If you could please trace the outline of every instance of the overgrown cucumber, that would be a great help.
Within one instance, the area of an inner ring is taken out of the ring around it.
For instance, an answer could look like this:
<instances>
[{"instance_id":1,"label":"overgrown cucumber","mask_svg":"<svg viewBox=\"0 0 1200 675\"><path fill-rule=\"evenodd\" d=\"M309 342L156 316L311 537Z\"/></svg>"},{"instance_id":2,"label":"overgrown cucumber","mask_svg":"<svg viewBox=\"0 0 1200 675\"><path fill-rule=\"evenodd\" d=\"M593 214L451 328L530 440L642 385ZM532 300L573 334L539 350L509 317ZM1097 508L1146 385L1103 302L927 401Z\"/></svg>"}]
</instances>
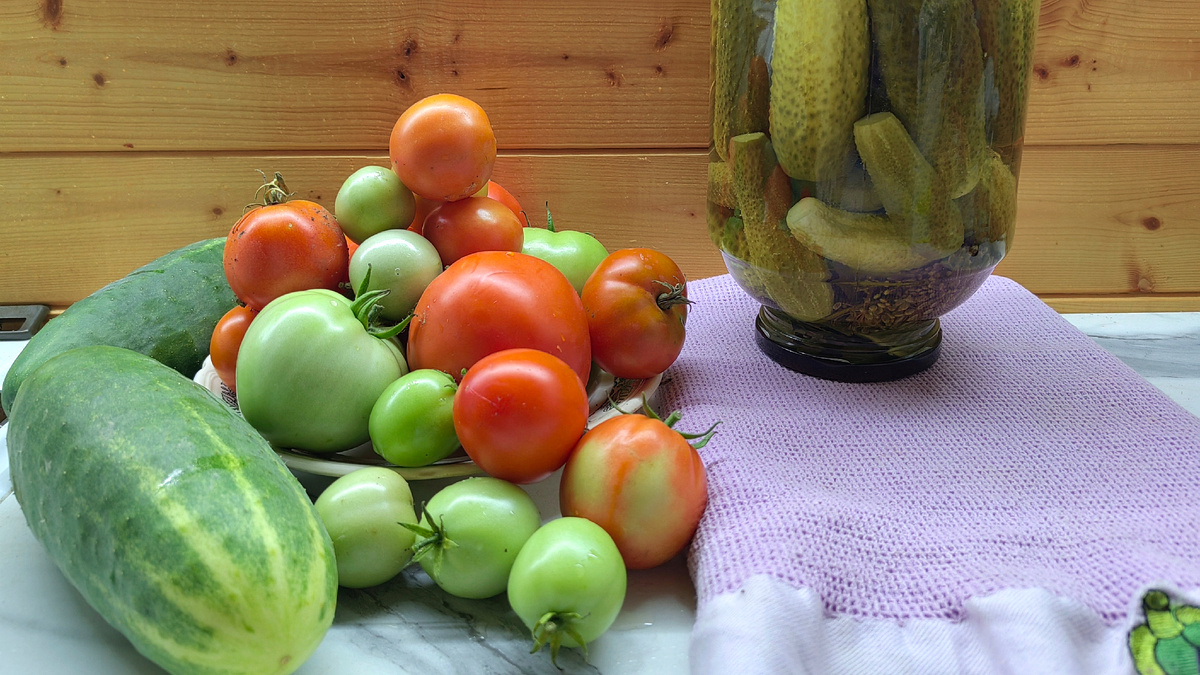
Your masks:
<instances>
[{"instance_id":1,"label":"overgrown cucumber","mask_svg":"<svg viewBox=\"0 0 1200 675\"><path fill-rule=\"evenodd\" d=\"M5 377L0 402L9 413L16 395L26 377L51 357L76 347L100 344L127 348L145 354L190 377L198 371L208 351L211 334L217 322L237 302L225 278L223 266L224 237L195 243L167 254L75 303L39 331L22 350Z\"/></svg>"},{"instance_id":2,"label":"overgrown cucumber","mask_svg":"<svg viewBox=\"0 0 1200 675\"><path fill-rule=\"evenodd\" d=\"M842 168L852 144L852 124L865 112L870 58L870 44L866 0L776 0L775 35L771 68L770 111L770 137L780 164L790 177L807 181L819 181L830 177Z\"/></svg>"},{"instance_id":3,"label":"overgrown cucumber","mask_svg":"<svg viewBox=\"0 0 1200 675\"><path fill-rule=\"evenodd\" d=\"M127 349L89 345L54 356L26 378L14 405L7 439L15 493L29 526L60 569L86 600L145 656L175 674L291 673L313 652L331 624L335 610L337 577L331 542L305 492L258 433L210 393L164 365Z\"/></svg>"}]
</instances>

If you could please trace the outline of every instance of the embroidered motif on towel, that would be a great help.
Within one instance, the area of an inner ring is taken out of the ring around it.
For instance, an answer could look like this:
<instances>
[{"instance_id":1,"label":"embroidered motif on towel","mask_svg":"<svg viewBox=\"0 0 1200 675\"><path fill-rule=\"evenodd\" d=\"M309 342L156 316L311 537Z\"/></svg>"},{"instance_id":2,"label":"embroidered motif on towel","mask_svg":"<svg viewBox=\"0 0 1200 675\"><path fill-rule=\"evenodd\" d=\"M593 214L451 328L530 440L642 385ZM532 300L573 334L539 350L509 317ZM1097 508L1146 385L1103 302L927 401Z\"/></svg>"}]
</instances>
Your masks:
<instances>
[{"instance_id":1,"label":"embroidered motif on towel","mask_svg":"<svg viewBox=\"0 0 1200 675\"><path fill-rule=\"evenodd\" d=\"M1135 664L1140 675L1200 675L1200 607L1173 604L1165 591L1151 590L1143 598L1143 610L1146 622L1137 626L1130 632L1129 645Z\"/></svg>"}]
</instances>

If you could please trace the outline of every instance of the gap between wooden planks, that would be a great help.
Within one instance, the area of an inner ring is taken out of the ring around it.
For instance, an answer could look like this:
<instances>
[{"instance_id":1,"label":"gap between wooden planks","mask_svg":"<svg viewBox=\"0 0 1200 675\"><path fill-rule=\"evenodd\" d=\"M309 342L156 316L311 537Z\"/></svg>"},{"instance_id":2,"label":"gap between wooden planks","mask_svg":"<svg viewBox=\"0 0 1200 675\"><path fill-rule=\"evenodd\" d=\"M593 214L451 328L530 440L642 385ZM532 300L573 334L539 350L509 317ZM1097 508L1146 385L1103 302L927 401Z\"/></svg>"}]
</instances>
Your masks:
<instances>
[{"instance_id":1,"label":"gap between wooden planks","mask_svg":"<svg viewBox=\"0 0 1200 675\"><path fill-rule=\"evenodd\" d=\"M0 155L0 198L7 205L0 223L0 303L40 302L61 308L163 253L196 240L226 234L261 181L255 170L282 171L298 195L330 206L343 179L360 166L387 162L383 155L285 155L157 153L54 153L46 155ZM1016 245L997 270L1042 296L1094 296L1097 304L1135 308L1141 303L1200 294L1200 184L1193 168L1200 166L1200 146L1043 146L1027 148L1022 168ZM533 223L542 223L547 200L560 228L593 232L611 249L637 245L658 248L675 258L692 279L724 273L724 264L707 237L704 214L706 154L698 150L665 152L505 153L499 158L494 176L521 200Z\"/></svg>"}]
</instances>

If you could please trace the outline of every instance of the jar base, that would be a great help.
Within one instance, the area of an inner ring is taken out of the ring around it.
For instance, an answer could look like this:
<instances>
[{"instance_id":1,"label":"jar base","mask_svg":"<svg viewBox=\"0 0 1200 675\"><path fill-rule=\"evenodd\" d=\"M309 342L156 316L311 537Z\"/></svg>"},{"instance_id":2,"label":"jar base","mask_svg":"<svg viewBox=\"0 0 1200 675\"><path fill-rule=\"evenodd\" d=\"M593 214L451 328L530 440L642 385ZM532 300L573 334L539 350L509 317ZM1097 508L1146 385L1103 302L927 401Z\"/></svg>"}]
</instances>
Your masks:
<instances>
[{"instance_id":1,"label":"jar base","mask_svg":"<svg viewBox=\"0 0 1200 675\"><path fill-rule=\"evenodd\" d=\"M770 307L762 306L756 320L756 343L760 350L774 361L793 371L823 379L842 382L880 382L900 379L923 371L935 363L940 355L941 341L940 321L933 319L897 329L867 333L847 334L822 325L798 321Z\"/></svg>"}]
</instances>

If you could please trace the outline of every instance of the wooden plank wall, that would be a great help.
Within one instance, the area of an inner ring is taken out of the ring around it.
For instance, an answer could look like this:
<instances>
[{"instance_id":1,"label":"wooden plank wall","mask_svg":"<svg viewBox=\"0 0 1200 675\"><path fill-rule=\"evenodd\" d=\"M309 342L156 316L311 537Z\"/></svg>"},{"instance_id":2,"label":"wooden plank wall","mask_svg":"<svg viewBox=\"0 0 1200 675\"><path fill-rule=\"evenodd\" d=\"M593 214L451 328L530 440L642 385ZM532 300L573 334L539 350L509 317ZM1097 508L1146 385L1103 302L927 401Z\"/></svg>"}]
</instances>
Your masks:
<instances>
[{"instance_id":1,"label":"wooden plank wall","mask_svg":"<svg viewBox=\"0 0 1200 675\"><path fill-rule=\"evenodd\" d=\"M693 279L725 272L703 224L707 135L709 21L707 0L615 0L605 3L565 3L555 0L285 1L0 0L0 304L39 302L63 307L171 248L227 232L259 183L257 169L283 172L293 190L329 206L346 175L368 163L386 163L387 134L399 113L419 97L448 90L474 98L488 110L502 149L494 175L534 213L548 200L560 227L592 231L611 248L643 244L669 252ZM1044 0L1022 171L1017 244L998 272L1013 277L1063 311L1200 310L1200 62L1200 6L1193 0Z\"/></svg>"}]
</instances>

